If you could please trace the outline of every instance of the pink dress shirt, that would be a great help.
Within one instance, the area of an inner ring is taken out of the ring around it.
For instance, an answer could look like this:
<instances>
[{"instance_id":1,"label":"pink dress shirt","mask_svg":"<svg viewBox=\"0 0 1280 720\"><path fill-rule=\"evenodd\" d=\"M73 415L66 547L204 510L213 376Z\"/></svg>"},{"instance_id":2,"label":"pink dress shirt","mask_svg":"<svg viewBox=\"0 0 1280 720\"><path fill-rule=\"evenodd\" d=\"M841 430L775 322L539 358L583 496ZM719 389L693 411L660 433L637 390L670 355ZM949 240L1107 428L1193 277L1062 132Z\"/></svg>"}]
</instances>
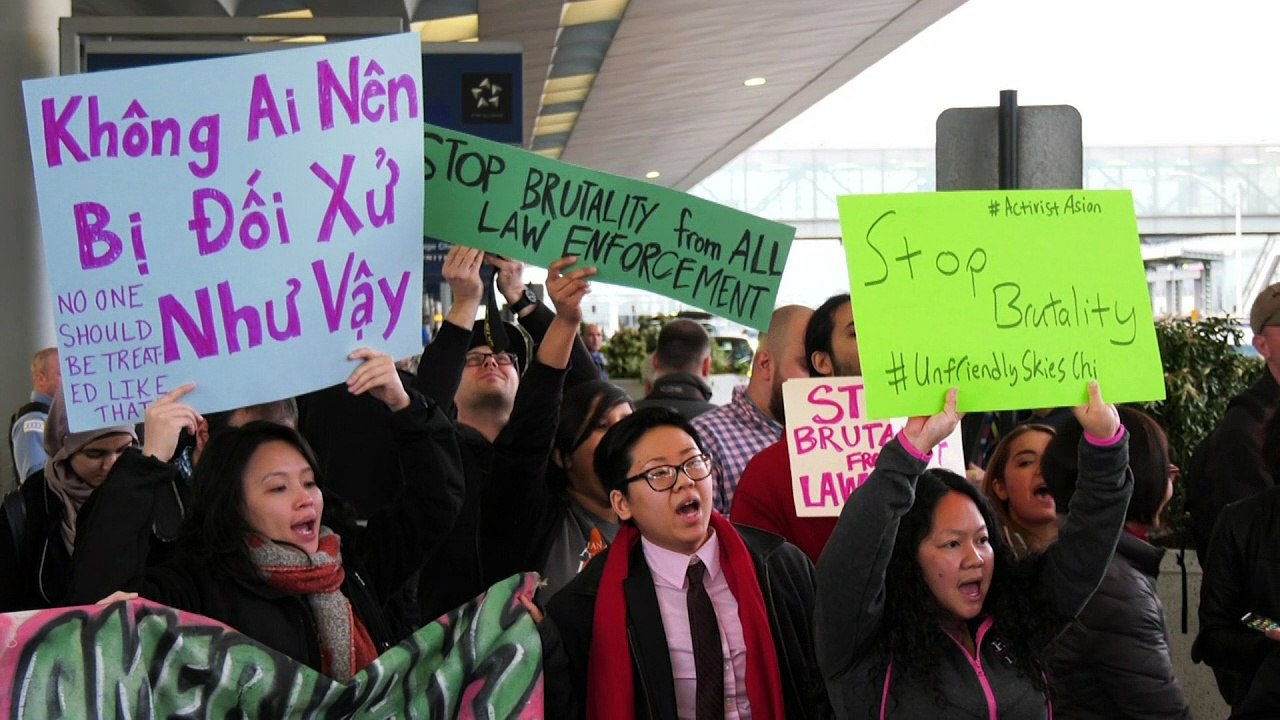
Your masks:
<instances>
[{"instance_id":1,"label":"pink dress shirt","mask_svg":"<svg viewBox=\"0 0 1280 720\"><path fill-rule=\"evenodd\" d=\"M746 686L746 648L736 600L721 569L717 538L713 531L709 538L693 556L666 550L642 538L642 548L653 579L661 616L666 635L673 675L678 716L682 720L693 720L695 715L696 673L686 599L687 586L686 571L695 555L706 565L704 584L710 597L719 625L724 662L724 718L747 720L752 716Z\"/></svg>"}]
</instances>

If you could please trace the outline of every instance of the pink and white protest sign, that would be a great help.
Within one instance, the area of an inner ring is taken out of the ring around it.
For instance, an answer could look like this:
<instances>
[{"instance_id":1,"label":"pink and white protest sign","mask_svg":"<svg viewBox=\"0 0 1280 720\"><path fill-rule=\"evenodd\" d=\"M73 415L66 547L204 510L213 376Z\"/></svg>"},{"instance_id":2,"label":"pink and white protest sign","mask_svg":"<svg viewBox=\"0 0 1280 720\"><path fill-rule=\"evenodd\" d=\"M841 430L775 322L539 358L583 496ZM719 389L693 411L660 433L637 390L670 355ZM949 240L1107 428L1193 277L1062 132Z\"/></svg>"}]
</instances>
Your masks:
<instances>
[{"instance_id":1,"label":"pink and white protest sign","mask_svg":"<svg viewBox=\"0 0 1280 720\"><path fill-rule=\"evenodd\" d=\"M883 447L891 441L904 424L905 419L874 420L867 416L862 377L818 377L792 379L785 382L783 388L786 413L786 433L792 473L793 495L797 517L838 516L851 495L867 480ZM959 427L936 448L929 466L945 468L963 475L965 465Z\"/></svg>"}]
</instances>

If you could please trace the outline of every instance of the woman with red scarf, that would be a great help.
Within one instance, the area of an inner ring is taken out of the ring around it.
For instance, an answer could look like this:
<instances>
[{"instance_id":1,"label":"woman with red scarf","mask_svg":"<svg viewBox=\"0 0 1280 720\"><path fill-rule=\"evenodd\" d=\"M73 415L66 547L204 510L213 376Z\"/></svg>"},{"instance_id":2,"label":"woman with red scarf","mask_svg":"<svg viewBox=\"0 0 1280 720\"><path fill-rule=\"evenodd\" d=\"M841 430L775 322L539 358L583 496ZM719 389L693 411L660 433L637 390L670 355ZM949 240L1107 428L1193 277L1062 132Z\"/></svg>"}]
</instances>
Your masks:
<instances>
[{"instance_id":1,"label":"woman with red scarf","mask_svg":"<svg viewBox=\"0 0 1280 720\"><path fill-rule=\"evenodd\" d=\"M551 599L542 627L545 649L548 717L625 718L820 718L831 713L814 658L811 620L814 597L813 567L801 551L776 536L746 527L736 527L712 510L713 459L703 451L698 435L683 416L663 408L645 408L616 423L600 441L593 457L596 473L609 492L611 504L622 524L612 545Z\"/></svg>"},{"instance_id":2,"label":"woman with red scarf","mask_svg":"<svg viewBox=\"0 0 1280 720\"><path fill-rule=\"evenodd\" d=\"M420 395L406 392L389 355L362 348L349 357L363 361L346 382L352 394L368 393L386 404L406 484L398 500L372 515L363 529L322 492L316 457L296 429L261 420L222 432L207 443L195 468L192 493L179 535L175 560L153 568L146 567L146 546L138 547L139 529L123 518L96 539L94 563L114 565L97 576L137 578L126 589L139 591L145 598L219 620L255 640L339 680L348 680L403 637L383 611L384 600L400 589L450 529L462 502L462 475L456 436L450 419Z\"/></svg>"}]
</instances>

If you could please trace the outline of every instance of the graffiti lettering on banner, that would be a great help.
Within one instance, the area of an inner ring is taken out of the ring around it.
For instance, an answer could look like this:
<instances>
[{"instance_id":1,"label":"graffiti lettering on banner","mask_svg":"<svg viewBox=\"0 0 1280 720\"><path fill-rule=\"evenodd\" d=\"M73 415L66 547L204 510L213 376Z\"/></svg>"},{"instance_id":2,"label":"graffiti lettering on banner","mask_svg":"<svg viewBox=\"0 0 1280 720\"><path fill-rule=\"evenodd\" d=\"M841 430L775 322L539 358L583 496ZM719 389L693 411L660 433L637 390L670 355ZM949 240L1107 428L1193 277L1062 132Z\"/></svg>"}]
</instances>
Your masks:
<instances>
[{"instance_id":1,"label":"graffiti lettering on banner","mask_svg":"<svg viewBox=\"0 0 1280 720\"><path fill-rule=\"evenodd\" d=\"M26 81L24 95L58 347L71 429L84 430L140 420L147 404L184 382L198 383L186 400L201 411L216 411L295 395L339 382L355 368L345 355L362 344L402 356L418 351L421 304L421 62L418 36L404 35L186 63Z\"/></svg>"}]
</instances>

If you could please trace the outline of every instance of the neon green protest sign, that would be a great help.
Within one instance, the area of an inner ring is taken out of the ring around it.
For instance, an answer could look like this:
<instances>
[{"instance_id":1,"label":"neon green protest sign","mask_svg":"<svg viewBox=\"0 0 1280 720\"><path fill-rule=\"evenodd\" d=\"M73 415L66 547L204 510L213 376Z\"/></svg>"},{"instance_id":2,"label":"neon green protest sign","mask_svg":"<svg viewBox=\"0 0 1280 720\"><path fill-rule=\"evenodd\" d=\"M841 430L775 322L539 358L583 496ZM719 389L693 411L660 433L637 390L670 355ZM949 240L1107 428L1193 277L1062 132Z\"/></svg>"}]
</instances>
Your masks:
<instances>
[{"instance_id":1,"label":"neon green protest sign","mask_svg":"<svg viewBox=\"0 0 1280 720\"><path fill-rule=\"evenodd\" d=\"M876 418L932 414L941 408L947 388L959 387L959 409L967 411L1054 407L1080 404L1086 400L1088 379L1096 378L1110 403L1163 399L1164 382L1131 196L1128 191L1048 191L987 191L840 197L838 203L869 416Z\"/></svg>"},{"instance_id":2,"label":"neon green protest sign","mask_svg":"<svg viewBox=\"0 0 1280 720\"><path fill-rule=\"evenodd\" d=\"M563 256L574 255L598 269L597 280L655 292L760 330L767 329L795 229L654 184L593 171L490 141L426 124L424 135L425 175L424 235L432 239L472 247L544 267Z\"/></svg>"}]
</instances>

